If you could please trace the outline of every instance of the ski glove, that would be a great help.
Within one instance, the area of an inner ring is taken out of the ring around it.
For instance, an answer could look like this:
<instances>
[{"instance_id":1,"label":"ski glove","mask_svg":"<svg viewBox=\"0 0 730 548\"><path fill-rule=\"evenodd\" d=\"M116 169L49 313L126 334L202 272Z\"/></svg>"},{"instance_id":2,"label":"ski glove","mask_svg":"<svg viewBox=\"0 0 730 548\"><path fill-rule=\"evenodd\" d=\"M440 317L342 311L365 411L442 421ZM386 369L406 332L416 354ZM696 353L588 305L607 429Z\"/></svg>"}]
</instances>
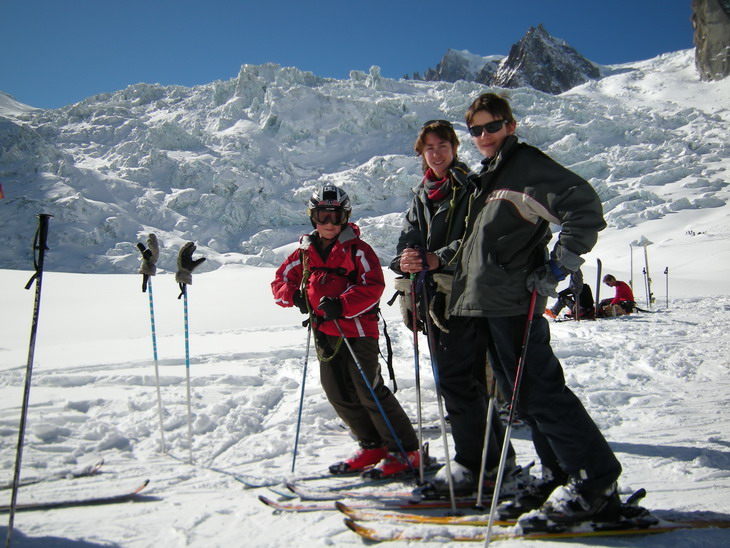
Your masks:
<instances>
[{"instance_id":1,"label":"ski glove","mask_svg":"<svg viewBox=\"0 0 730 548\"><path fill-rule=\"evenodd\" d=\"M159 247L156 235L153 233L148 235L147 242L147 248L143 243L138 243L137 246L142 255L142 262L139 271L139 273L143 275L142 291L146 293L149 277L156 275L156 265L159 255Z\"/></svg>"},{"instance_id":2,"label":"ski glove","mask_svg":"<svg viewBox=\"0 0 730 548\"><path fill-rule=\"evenodd\" d=\"M317 308L323 311L325 320L338 320L342 315L343 309L342 304L339 298L326 297L322 297Z\"/></svg>"},{"instance_id":3,"label":"ski glove","mask_svg":"<svg viewBox=\"0 0 730 548\"><path fill-rule=\"evenodd\" d=\"M302 295L301 290L296 290L293 295L292 300L294 305L299 308L302 314L309 314L309 311L307 305L306 299Z\"/></svg>"},{"instance_id":4,"label":"ski glove","mask_svg":"<svg viewBox=\"0 0 730 548\"><path fill-rule=\"evenodd\" d=\"M177 260L177 266L178 270L175 279L177 283L189 285L192 284L192 271L207 259L203 257L193 260L192 256L196 249L194 242L188 242L180 249Z\"/></svg>"},{"instance_id":5,"label":"ski glove","mask_svg":"<svg viewBox=\"0 0 730 548\"><path fill-rule=\"evenodd\" d=\"M551 259L548 263L536 269L527 276L526 285L529 292L536 290L538 294L549 297L558 297L557 290L556 290L558 283L564 279L570 273L567 269L555 261Z\"/></svg>"}]
</instances>

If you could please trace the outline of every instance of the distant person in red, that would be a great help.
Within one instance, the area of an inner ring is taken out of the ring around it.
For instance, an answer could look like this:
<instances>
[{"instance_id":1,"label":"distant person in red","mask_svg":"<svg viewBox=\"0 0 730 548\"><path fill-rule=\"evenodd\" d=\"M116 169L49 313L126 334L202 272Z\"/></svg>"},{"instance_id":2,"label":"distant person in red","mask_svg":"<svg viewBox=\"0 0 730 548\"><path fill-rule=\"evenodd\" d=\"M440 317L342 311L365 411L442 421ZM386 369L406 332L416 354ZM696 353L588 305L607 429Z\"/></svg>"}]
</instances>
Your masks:
<instances>
[{"instance_id":1,"label":"distant person in red","mask_svg":"<svg viewBox=\"0 0 730 548\"><path fill-rule=\"evenodd\" d=\"M607 286L615 288L615 296L611 299L602 300L600 304L601 307L608 305L619 305L628 313L632 312L635 307L635 299L631 287L626 283L616 279L612 274L606 274L603 279L603 281Z\"/></svg>"}]
</instances>

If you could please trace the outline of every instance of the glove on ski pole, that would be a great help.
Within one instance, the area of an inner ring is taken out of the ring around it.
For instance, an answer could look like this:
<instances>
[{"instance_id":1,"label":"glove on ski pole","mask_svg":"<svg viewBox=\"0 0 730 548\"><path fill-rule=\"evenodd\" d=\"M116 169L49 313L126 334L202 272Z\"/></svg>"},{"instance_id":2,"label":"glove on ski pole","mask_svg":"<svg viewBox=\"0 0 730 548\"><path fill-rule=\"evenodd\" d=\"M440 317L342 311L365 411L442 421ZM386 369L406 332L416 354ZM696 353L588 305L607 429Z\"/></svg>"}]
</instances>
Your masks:
<instances>
[{"instance_id":1,"label":"glove on ski pole","mask_svg":"<svg viewBox=\"0 0 730 548\"><path fill-rule=\"evenodd\" d=\"M147 248L142 243L138 243L137 247L141 253L142 257L142 262L140 266L139 273L143 275L142 291L146 293L149 277L156 275L156 263L159 257L159 247L156 235L153 233L147 237Z\"/></svg>"},{"instance_id":2,"label":"glove on ski pole","mask_svg":"<svg viewBox=\"0 0 730 548\"><path fill-rule=\"evenodd\" d=\"M180 249L177 260L177 266L178 270L175 279L180 286L181 292L179 299L185 292L185 285L192 285L192 274L195 269L207 259L203 257L194 260L192 256L196 249L194 242L188 242Z\"/></svg>"}]
</instances>

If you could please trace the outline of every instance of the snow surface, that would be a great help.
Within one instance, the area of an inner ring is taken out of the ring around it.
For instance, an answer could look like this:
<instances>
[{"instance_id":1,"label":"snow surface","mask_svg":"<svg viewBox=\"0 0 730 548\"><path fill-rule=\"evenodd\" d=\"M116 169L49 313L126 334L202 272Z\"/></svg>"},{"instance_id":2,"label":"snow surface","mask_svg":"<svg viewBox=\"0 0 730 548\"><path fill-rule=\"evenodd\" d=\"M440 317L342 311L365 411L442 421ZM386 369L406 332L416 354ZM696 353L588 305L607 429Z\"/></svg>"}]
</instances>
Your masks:
<instances>
[{"instance_id":1,"label":"snow surface","mask_svg":"<svg viewBox=\"0 0 730 548\"><path fill-rule=\"evenodd\" d=\"M137 229L118 249L124 273L79 273L93 262L103 272L110 256L101 236L88 244L96 254L82 268L70 242L52 242L44 277L22 477L56 476L104 458L102 473L97 477L47 482L19 489L19 502L127 491L149 477L149 502L15 514L15 547L361 546L336 512L276 515L256 499L268 489L247 490L235 477L289 477L306 342L299 313L274 306L269 289L274 264L290 247L296 230L266 209L274 228L257 236L266 243L259 266L243 265L252 255L217 252L202 243L213 266L231 263L196 275L189 289L190 365L186 369L183 308L172 274L177 244L195 232L192 217L176 213L183 230L160 228L166 267L153 281L164 429L168 455L161 454L148 295L141 292L136 250ZM691 70L691 52L679 52L617 69L613 75L555 98L524 89L512 91L526 139L588 176L602 194L609 223L583 272L595 291L595 258L620 279L633 278L639 304L643 306L643 249L629 244L646 240L655 301L652 313L592 322L551 323L554 348L564 366L566 378L617 453L625 469L618 486L625 495L643 486L649 493L644 503L662 517L730 517L730 344L725 334L730 330L728 184L729 161L727 132L730 80L713 84L699 83ZM23 289L32 272L0 269L2 289L0 324L0 461L3 483L12 477L34 294ZM392 253L409 187L417 182L417 161L402 155L379 156L324 178L342 181L353 195L366 235L385 261ZM309 359L296 475L315 475L356 448L321 392L315 360ZM417 417L412 337L393 308L383 306L394 347L399 399L411 417ZM730 530L696 530L645 537L600 539L600 546L701 547L730 545ZM453 100L461 88L465 96L477 90L470 84L381 82L382 97L398 92L398 101L414 92L439 95L444 111L458 121L466 99ZM51 219L51 229L72 226L80 233L97 207L122 209L129 190L109 198L89 178L81 186L99 194L82 206L72 190L57 188L79 219ZM427 353L421 339L423 418L431 423L438 416ZM2 257L30 247L32 233L15 209L8 209L18 227ZM185 371L190 373L193 420L193 464L189 464ZM514 440L522 465L535 458L527 431L515 429ZM300 204L315 179L295 189L290 207ZM428 434L432 456L444 455L440 436ZM407 128L410 132L437 101L432 99ZM305 94L276 99L292 105L307 98ZM351 82L329 82L347 90L359 89ZM462 156L474 166L478 157L469 150ZM517 540L494 545L521 546ZM570 546L596 545L575 540ZM379 180L378 187L357 184ZM158 222L170 213L160 208ZM555 541L540 546L566 546Z\"/></svg>"}]
</instances>

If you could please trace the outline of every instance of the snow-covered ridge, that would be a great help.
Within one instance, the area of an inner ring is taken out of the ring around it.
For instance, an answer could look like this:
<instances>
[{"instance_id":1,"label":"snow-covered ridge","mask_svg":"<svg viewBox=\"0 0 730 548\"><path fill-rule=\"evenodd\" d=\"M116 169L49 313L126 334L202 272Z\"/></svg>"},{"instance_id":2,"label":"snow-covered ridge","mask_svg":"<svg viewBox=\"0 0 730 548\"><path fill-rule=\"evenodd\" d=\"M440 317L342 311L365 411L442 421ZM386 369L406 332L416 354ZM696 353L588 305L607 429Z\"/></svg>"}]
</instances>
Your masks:
<instances>
[{"instance_id":1,"label":"snow-covered ridge","mask_svg":"<svg viewBox=\"0 0 730 548\"><path fill-rule=\"evenodd\" d=\"M282 258L277 249L292 242L309 227L303 203L314 186L328 180L342 185L354 199L354 216L384 262L392 256L403 212L420 177L420 162L411 149L422 121L434 118L453 119L462 139L461 158L476 168L480 159L465 130L462 116L471 100L489 88L471 82L426 82L384 79L376 66L366 73L353 70L348 80L325 79L297 69L271 65L242 66L238 77L192 88L139 84L56 110L24 109L4 101L0 107L0 172L6 197L0 203L3 224L14 228L0 233L0 268L30 268L30 246L38 212L52 213L49 270L95 272L134 272L139 264L134 244L154 230L164 245L159 267L172 271L180 242L192 239L207 258L204 271L229 263L272 265ZM727 175L730 153L727 137L729 82L701 83L695 76L691 50L664 55L644 62L608 67L610 75L555 97L526 88L508 90L518 121L518 135L590 180L603 199L609 227L602 235L597 253L603 242L627 244L645 234L654 243L683 240L692 232L702 238L727 240ZM679 215L685 220L681 233L663 231L662 219Z\"/></svg>"}]
</instances>

